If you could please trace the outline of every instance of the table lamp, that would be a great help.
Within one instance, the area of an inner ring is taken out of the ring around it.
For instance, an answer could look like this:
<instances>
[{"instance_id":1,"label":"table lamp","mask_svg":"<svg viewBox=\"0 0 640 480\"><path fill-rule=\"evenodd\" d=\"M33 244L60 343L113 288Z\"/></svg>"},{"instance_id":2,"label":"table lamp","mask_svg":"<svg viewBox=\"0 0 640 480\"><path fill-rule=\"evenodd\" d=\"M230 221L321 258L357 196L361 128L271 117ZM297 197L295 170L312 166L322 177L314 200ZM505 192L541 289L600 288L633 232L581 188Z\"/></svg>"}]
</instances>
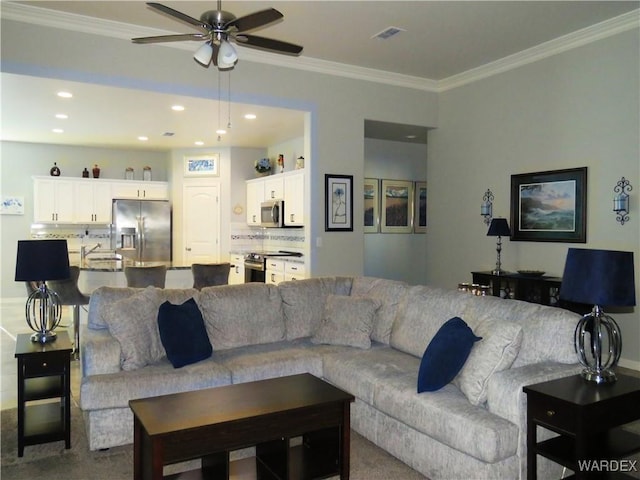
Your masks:
<instances>
[{"instance_id":1,"label":"table lamp","mask_svg":"<svg viewBox=\"0 0 640 480\"><path fill-rule=\"evenodd\" d=\"M20 240L18 244L15 277L15 281L34 282L38 285L28 298L25 310L26 320L29 326L35 333L30 337L33 342L44 343L55 340L56 334L52 331L59 325L61 318L61 305L57 294L52 290L48 289L45 282L49 280L62 280L70 277L68 250L66 240Z\"/></svg>"},{"instance_id":2,"label":"table lamp","mask_svg":"<svg viewBox=\"0 0 640 480\"><path fill-rule=\"evenodd\" d=\"M575 348L580 362L585 368L581 374L585 379L599 383L616 382L614 370L621 355L622 341L619 327L612 317L604 313L603 306L618 307L635 306L635 292L633 258L633 252L569 248L567 256L560 291L560 299L578 303L593 305L592 311L581 318L576 327L574 336ZM603 339L606 346L606 351L603 350ZM587 335L589 340L585 347Z\"/></svg>"},{"instance_id":3,"label":"table lamp","mask_svg":"<svg viewBox=\"0 0 640 480\"><path fill-rule=\"evenodd\" d=\"M497 257L496 268L491 272L495 275L500 275L508 273L501 269L501 236L510 236L510 230L506 219L502 218L492 218L487 234L487 236L498 236L496 249L497 253Z\"/></svg>"}]
</instances>

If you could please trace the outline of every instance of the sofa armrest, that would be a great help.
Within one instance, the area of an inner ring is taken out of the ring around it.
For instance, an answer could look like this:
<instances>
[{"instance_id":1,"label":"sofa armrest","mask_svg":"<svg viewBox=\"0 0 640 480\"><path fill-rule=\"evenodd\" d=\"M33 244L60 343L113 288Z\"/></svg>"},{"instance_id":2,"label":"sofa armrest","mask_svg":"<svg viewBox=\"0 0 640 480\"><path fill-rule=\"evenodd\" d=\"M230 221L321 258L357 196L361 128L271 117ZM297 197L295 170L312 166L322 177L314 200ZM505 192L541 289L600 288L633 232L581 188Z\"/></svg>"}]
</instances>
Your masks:
<instances>
[{"instance_id":1,"label":"sofa armrest","mask_svg":"<svg viewBox=\"0 0 640 480\"><path fill-rule=\"evenodd\" d=\"M101 374L116 373L121 370L120 357L121 351L119 342L105 329L96 330L96 329L85 328L81 336L82 340L81 347L82 371L82 377Z\"/></svg>"}]
</instances>

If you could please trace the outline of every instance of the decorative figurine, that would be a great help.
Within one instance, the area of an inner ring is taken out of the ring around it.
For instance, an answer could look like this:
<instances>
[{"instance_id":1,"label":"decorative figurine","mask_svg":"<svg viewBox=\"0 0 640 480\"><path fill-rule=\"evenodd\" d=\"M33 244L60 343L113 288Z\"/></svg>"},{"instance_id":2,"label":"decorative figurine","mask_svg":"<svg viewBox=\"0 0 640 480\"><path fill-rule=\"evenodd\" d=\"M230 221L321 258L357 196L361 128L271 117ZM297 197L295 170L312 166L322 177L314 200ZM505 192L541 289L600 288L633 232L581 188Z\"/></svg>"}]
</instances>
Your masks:
<instances>
[{"instance_id":1,"label":"decorative figurine","mask_svg":"<svg viewBox=\"0 0 640 480\"><path fill-rule=\"evenodd\" d=\"M303 156L301 156L296 159L295 169L304 169L304 162L305 160Z\"/></svg>"},{"instance_id":2,"label":"decorative figurine","mask_svg":"<svg viewBox=\"0 0 640 480\"><path fill-rule=\"evenodd\" d=\"M86 167L85 167L82 173L82 178L89 178L89 172Z\"/></svg>"},{"instance_id":3,"label":"decorative figurine","mask_svg":"<svg viewBox=\"0 0 640 480\"><path fill-rule=\"evenodd\" d=\"M57 166L57 164L58 163L54 162L54 166L50 169L50 175L52 176L56 176L56 177L61 175L61 171L60 170Z\"/></svg>"},{"instance_id":4,"label":"decorative figurine","mask_svg":"<svg viewBox=\"0 0 640 480\"><path fill-rule=\"evenodd\" d=\"M100 174L100 169L98 165L99 164L94 164L94 166L92 170L93 176L93 178L99 178Z\"/></svg>"},{"instance_id":5,"label":"decorative figurine","mask_svg":"<svg viewBox=\"0 0 640 480\"><path fill-rule=\"evenodd\" d=\"M282 173L284 172L284 156L283 154L279 154L278 156L277 163L279 168L279 172Z\"/></svg>"}]
</instances>

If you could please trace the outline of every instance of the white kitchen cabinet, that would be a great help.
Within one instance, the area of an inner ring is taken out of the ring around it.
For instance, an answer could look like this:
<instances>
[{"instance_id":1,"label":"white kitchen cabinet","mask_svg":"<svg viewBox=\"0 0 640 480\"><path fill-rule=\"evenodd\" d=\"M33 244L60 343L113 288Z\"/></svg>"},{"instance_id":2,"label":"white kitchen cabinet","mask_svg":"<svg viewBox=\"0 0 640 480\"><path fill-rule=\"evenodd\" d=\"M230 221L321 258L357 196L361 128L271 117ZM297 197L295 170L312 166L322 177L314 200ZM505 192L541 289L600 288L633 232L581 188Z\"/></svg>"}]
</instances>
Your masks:
<instances>
[{"instance_id":1,"label":"white kitchen cabinet","mask_svg":"<svg viewBox=\"0 0 640 480\"><path fill-rule=\"evenodd\" d=\"M112 194L113 198L124 199L168 199L168 182L155 182L147 181L143 182L131 181L119 181L113 183L112 190Z\"/></svg>"},{"instance_id":2,"label":"white kitchen cabinet","mask_svg":"<svg viewBox=\"0 0 640 480\"><path fill-rule=\"evenodd\" d=\"M232 266L230 270L228 283L231 285L241 284L245 283L244 259L243 255L232 254L230 257L230 262Z\"/></svg>"},{"instance_id":3,"label":"white kitchen cabinet","mask_svg":"<svg viewBox=\"0 0 640 480\"><path fill-rule=\"evenodd\" d=\"M74 182L61 177L44 177L40 178L34 178L34 223L72 223L74 219Z\"/></svg>"},{"instance_id":4,"label":"white kitchen cabinet","mask_svg":"<svg viewBox=\"0 0 640 480\"><path fill-rule=\"evenodd\" d=\"M112 201L111 182L99 181L87 179L78 179L73 181L74 185L74 215L73 219L75 223L100 224L107 224L111 223L112 209Z\"/></svg>"},{"instance_id":5,"label":"white kitchen cabinet","mask_svg":"<svg viewBox=\"0 0 640 480\"><path fill-rule=\"evenodd\" d=\"M272 284L276 285L284 280L285 276L285 261L276 259L270 259L268 258L266 262L265 283Z\"/></svg>"},{"instance_id":6,"label":"white kitchen cabinet","mask_svg":"<svg viewBox=\"0 0 640 480\"><path fill-rule=\"evenodd\" d=\"M305 265L301 263L294 262L290 262L286 261L285 264L284 281L298 280L306 278L306 274Z\"/></svg>"},{"instance_id":7,"label":"white kitchen cabinet","mask_svg":"<svg viewBox=\"0 0 640 480\"><path fill-rule=\"evenodd\" d=\"M288 174L284 177L284 197L285 224L289 226L304 226L305 222L304 213L304 171L295 171Z\"/></svg>"},{"instance_id":8,"label":"white kitchen cabinet","mask_svg":"<svg viewBox=\"0 0 640 480\"><path fill-rule=\"evenodd\" d=\"M283 175L278 174L267 177L264 180L264 200L283 199L285 194L284 189L284 179Z\"/></svg>"},{"instance_id":9,"label":"white kitchen cabinet","mask_svg":"<svg viewBox=\"0 0 640 480\"><path fill-rule=\"evenodd\" d=\"M261 222L260 215L260 207L264 197L264 192L265 184L263 179L255 179L246 182L246 197L247 201L246 212L246 220L248 225L259 226Z\"/></svg>"}]
</instances>

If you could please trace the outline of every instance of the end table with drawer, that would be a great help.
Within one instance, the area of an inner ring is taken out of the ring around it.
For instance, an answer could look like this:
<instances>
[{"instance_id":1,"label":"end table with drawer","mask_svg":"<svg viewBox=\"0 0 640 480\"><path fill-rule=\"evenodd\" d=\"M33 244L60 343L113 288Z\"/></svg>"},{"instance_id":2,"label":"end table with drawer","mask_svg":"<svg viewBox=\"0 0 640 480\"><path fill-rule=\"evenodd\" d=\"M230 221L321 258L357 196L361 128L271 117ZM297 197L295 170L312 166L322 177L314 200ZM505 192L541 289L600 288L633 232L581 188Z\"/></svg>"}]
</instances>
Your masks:
<instances>
[{"instance_id":1,"label":"end table with drawer","mask_svg":"<svg viewBox=\"0 0 640 480\"><path fill-rule=\"evenodd\" d=\"M17 335L15 356L18 362L18 457L24 456L24 446L64 440L66 449L71 448L70 423L70 362L73 349L67 332L59 332L55 340L44 344L31 341L31 334L21 334Z\"/></svg>"},{"instance_id":2,"label":"end table with drawer","mask_svg":"<svg viewBox=\"0 0 640 480\"><path fill-rule=\"evenodd\" d=\"M640 378L617 374L617 381L609 384L596 384L576 375L524 387L523 391L527 396L527 480L537 480L537 455L541 455L575 472L571 479L602 478L603 472L587 470L596 463L599 467L606 461L623 459L640 451L640 435L620 427L626 424L640 419ZM544 427L560 435L542 442L537 441L537 426ZM621 472L615 472L615 478L632 478ZM631 463L637 468L637 463Z\"/></svg>"}]
</instances>

